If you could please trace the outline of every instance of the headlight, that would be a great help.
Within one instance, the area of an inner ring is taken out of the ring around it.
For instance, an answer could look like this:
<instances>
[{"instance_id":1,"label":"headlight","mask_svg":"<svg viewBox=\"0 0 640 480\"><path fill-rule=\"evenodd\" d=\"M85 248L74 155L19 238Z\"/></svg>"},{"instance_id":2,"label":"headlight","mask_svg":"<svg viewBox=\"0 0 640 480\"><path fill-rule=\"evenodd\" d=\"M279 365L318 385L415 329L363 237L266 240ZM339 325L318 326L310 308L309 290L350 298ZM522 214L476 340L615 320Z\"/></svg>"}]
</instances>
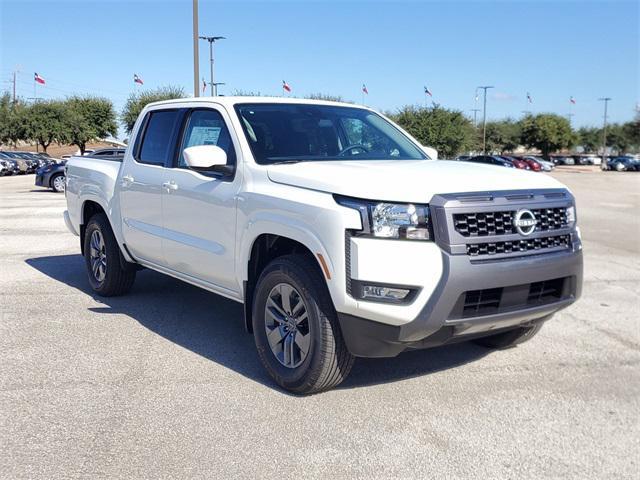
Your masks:
<instances>
[{"instance_id":1,"label":"headlight","mask_svg":"<svg viewBox=\"0 0 640 480\"><path fill-rule=\"evenodd\" d=\"M362 219L362 231L358 234L380 238L414 240L428 240L432 239L430 224L429 206L425 204L406 204L368 201L336 196L336 200L339 204L359 211Z\"/></svg>"}]
</instances>

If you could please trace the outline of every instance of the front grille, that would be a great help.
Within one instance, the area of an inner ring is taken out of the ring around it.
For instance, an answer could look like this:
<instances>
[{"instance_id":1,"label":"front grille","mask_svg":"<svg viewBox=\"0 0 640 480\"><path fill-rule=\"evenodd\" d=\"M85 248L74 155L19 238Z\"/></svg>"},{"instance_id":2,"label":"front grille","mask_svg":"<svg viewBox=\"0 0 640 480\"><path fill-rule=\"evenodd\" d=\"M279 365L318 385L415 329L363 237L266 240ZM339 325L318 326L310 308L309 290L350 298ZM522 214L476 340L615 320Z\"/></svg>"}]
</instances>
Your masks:
<instances>
[{"instance_id":1,"label":"front grille","mask_svg":"<svg viewBox=\"0 0 640 480\"><path fill-rule=\"evenodd\" d=\"M461 213L453 215L454 227L459 234L465 237L478 237L511 234L517 233L513 223L517 210L509 210L507 211L479 212L475 213ZM552 231L567 227L567 215L565 206L553 208L535 209L531 210L537 221L535 232Z\"/></svg>"},{"instance_id":2,"label":"front grille","mask_svg":"<svg viewBox=\"0 0 640 480\"><path fill-rule=\"evenodd\" d=\"M527 284L515 285L479 290L467 291L461 294L448 319L465 319L501 313L554 303L565 298L570 294L566 286L571 277L564 277Z\"/></svg>"},{"instance_id":3,"label":"front grille","mask_svg":"<svg viewBox=\"0 0 640 480\"><path fill-rule=\"evenodd\" d=\"M470 244L466 244L466 251L469 256L491 255L502 254L509 254L521 252L528 252L538 250L543 250L553 248L569 248L571 244L571 237L569 233L564 235L560 235L510 241L489 242Z\"/></svg>"}]
</instances>

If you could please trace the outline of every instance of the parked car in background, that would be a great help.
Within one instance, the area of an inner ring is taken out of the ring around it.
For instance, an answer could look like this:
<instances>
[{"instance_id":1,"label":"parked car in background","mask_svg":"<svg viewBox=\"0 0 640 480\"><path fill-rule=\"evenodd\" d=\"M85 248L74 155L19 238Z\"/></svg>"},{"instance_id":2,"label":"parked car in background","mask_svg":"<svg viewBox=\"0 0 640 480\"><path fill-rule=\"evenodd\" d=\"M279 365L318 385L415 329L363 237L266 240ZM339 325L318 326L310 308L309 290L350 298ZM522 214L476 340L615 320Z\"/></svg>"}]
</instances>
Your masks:
<instances>
[{"instance_id":1,"label":"parked car in background","mask_svg":"<svg viewBox=\"0 0 640 480\"><path fill-rule=\"evenodd\" d=\"M540 163L539 163L535 160L531 158L519 156L518 157L514 157L524 162L526 162L529 167L529 169L533 171L538 172L542 171L543 169Z\"/></svg>"},{"instance_id":2,"label":"parked car in background","mask_svg":"<svg viewBox=\"0 0 640 480\"><path fill-rule=\"evenodd\" d=\"M480 163L511 168L515 168L514 164L510 161L503 158L499 156L485 155L479 155L463 160L466 162L476 163Z\"/></svg>"},{"instance_id":3,"label":"parked car in background","mask_svg":"<svg viewBox=\"0 0 640 480\"><path fill-rule=\"evenodd\" d=\"M470 155L461 155L456 158L456 161L466 161L473 157Z\"/></svg>"},{"instance_id":4,"label":"parked car in background","mask_svg":"<svg viewBox=\"0 0 640 480\"><path fill-rule=\"evenodd\" d=\"M14 175L19 174L19 170L18 163L11 157L3 152L0 152L0 161L2 161L5 167L4 176Z\"/></svg>"},{"instance_id":5,"label":"parked car in background","mask_svg":"<svg viewBox=\"0 0 640 480\"><path fill-rule=\"evenodd\" d=\"M36 171L35 184L37 186L48 188L60 193L65 191L66 182L65 173L65 169L66 161L61 163L52 163L46 166L40 168Z\"/></svg>"},{"instance_id":6,"label":"parked car in background","mask_svg":"<svg viewBox=\"0 0 640 480\"><path fill-rule=\"evenodd\" d=\"M555 156L550 156L550 160L556 165L574 165L575 161L572 157L568 156L554 155Z\"/></svg>"},{"instance_id":7,"label":"parked car in background","mask_svg":"<svg viewBox=\"0 0 640 480\"><path fill-rule=\"evenodd\" d=\"M624 171L640 171L640 162L634 158L629 156L620 156L612 159L607 162L607 170Z\"/></svg>"},{"instance_id":8,"label":"parked car in background","mask_svg":"<svg viewBox=\"0 0 640 480\"><path fill-rule=\"evenodd\" d=\"M8 163L3 160L0 160L0 176L2 176L11 175L13 172Z\"/></svg>"},{"instance_id":9,"label":"parked car in background","mask_svg":"<svg viewBox=\"0 0 640 480\"><path fill-rule=\"evenodd\" d=\"M507 161L512 163L515 167L519 169L528 170L530 169L529 165L525 162L517 158L518 157L500 155L499 157Z\"/></svg>"},{"instance_id":10,"label":"parked car in background","mask_svg":"<svg viewBox=\"0 0 640 480\"><path fill-rule=\"evenodd\" d=\"M552 162L545 160L541 157L531 156L525 156L524 158L537 162L541 167L542 171L548 172L553 170L555 168L555 164Z\"/></svg>"},{"instance_id":11,"label":"parked car in background","mask_svg":"<svg viewBox=\"0 0 640 480\"><path fill-rule=\"evenodd\" d=\"M33 167L31 161L26 159L20 154L16 152L10 151L3 151L2 153L7 156L15 162L18 168L16 174L24 174L31 173L30 171Z\"/></svg>"}]
</instances>

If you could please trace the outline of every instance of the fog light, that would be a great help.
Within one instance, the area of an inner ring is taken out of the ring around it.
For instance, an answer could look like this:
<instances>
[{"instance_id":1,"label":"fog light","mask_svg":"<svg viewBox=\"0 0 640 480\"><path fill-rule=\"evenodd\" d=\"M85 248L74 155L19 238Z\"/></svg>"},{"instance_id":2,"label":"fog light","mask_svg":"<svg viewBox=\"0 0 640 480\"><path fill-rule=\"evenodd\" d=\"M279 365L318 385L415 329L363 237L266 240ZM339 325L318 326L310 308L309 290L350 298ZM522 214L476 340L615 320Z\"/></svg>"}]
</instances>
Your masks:
<instances>
[{"instance_id":1,"label":"fog light","mask_svg":"<svg viewBox=\"0 0 640 480\"><path fill-rule=\"evenodd\" d=\"M364 285L362 289L362 299L368 298L380 300L401 301L409 294L410 290L408 289L397 288L368 285Z\"/></svg>"}]
</instances>

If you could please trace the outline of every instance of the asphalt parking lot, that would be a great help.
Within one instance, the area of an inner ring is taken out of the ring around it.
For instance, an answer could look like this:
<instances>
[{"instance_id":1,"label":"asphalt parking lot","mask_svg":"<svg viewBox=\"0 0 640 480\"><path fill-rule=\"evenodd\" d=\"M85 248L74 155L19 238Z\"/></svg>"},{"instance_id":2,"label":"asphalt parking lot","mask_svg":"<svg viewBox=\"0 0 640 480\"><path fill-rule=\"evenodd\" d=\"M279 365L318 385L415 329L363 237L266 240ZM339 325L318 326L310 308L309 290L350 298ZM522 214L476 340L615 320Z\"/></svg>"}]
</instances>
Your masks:
<instances>
[{"instance_id":1,"label":"asphalt parking lot","mask_svg":"<svg viewBox=\"0 0 640 480\"><path fill-rule=\"evenodd\" d=\"M640 462L640 240L640 174L576 170L553 173L572 188L578 199L578 218L583 234L585 258L584 298L549 322L534 340L513 350L494 352L469 343L404 354L394 359L358 360L347 382L336 390L309 397L293 397L274 387L259 364L252 337L243 332L240 305L152 271L141 271L130 296L105 300L91 295L77 241L63 224L64 196L33 187L33 176L0 178L0 478L293 478L448 478L452 477L497 478L637 478Z\"/></svg>"}]
</instances>

